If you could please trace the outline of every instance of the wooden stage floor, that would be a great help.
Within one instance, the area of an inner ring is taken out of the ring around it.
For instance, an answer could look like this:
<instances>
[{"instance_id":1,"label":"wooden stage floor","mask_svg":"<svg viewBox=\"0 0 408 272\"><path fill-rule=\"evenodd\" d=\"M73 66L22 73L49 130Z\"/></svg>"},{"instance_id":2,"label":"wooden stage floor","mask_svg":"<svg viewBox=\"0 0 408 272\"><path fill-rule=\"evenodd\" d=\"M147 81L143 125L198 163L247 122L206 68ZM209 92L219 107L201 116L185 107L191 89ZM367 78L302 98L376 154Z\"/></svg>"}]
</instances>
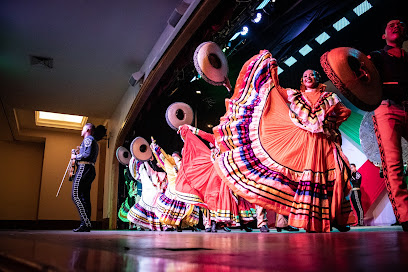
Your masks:
<instances>
[{"instance_id":1,"label":"wooden stage floor","mask_svg":"<svg viewBox=\"0 0 408 272\"><path fill-rule=\"evenodd\" d=\"M260 233L258 229L249 234L236 229L229 233L221 231L214 233L183 231L182 233L172 232L132 231L93 231L89 233L74 233L70 231L48 231L6 230L0 231L0 271L162 271L275 271L301 272L306 271L346 272L351 271L408 271L408 233L402 231L402 227L356 227L345 233L335 232L314 234L301 231L296 233L281 232L277 233L275 229L268 233Z\"/></svg>"}]
</instances>

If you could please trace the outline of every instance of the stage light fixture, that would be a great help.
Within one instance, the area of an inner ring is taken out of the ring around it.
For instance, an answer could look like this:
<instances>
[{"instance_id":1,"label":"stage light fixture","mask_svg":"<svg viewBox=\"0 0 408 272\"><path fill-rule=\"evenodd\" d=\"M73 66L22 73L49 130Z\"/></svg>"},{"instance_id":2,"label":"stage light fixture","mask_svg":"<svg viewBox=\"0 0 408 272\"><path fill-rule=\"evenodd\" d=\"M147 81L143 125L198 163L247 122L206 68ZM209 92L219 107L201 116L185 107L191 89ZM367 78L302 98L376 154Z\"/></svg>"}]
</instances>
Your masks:
<instances>
[{"instance_id":1,"label":"stage light fixture","mask_svg":"<svg viewBox=\"0 0 408 272\"><path fill-rule=\"evenodd\" d=\"M249 30L247 26L243 26L243 27L240 33L243 37L244 36L249 32Z\"/></svg>"},{"instance_id":2,"label":"stage light fixture","mask_svg":"<svg viewBox=\"0 0 408 272\"><path fill-rule=\"evenodd\" d=\"M254 23L258 23L260 22L262 18L262 14L261 12L257 12L251 21Z\"/></svg>"}]
</instances>

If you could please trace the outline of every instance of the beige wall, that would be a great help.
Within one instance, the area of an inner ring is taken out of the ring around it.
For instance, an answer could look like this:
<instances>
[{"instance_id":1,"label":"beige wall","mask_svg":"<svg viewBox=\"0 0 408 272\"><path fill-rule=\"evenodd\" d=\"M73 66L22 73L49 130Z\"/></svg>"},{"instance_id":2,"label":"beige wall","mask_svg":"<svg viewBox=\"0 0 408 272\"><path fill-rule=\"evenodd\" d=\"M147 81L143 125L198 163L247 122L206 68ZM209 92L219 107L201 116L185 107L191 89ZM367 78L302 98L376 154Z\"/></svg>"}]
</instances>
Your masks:
<instances>
[{"instance_id":1,"label":"beige wall","mask_svg":"<svg viewBox=\"0 0 408 272\"><path fill-rule=\"evenodd\" d=\"M0 161L0 181L1 185L0 196L0 220L36 220L37 214L42 167L44 144L40 143L0 141L0 148L1 152Z\"/></svg>"},{"instance_id":2,"label":"beige wall","mask_svg":"<svg viewBox=\"0 0 408 272\"><path fill-rule=\"evenodd\" d=\"M71 156L71 149L77 147L83 140L79 131L76 133L48 133L44 136L46 139L44 153L43 169L42 174L40 194L38 220L79 220L79 216L76 207L72 201L71 194L72 183L66 178L61 189L59 196L55 197ZM92 213L91 220L96 220L97 198L98 182L98 174L92 184L91 195ZM99 158L96 165L96 174L98 172Z\"/></svg>"},{"instance_id":3,"label":"beige wall","mask_svg":"<svg viewBox=\"0 0 408 272\"><path fill-rule=\"evenodd\" d=\"M106 218L112 218L111 211L114 210L112 206L116 204L111 200L116 198L118 193L117 185L115 189L114 183L115 175L119 175L116 173L117 163L115 145L118 134L124 125L127 115L130 110L133 103L140 89L140 85L136 84L134 87L130 86L127 91L122 98L120 102L116 108L114 113L112 117L109 121L109 130L108 134L109 140L109 147L106 152L105 176L104 187L104 197L103 210L104 208L103 217Z\"/></svg>"},{"instance_id":4,"label":"beige wall","mask_svg":"<svg viewBox=\"0 0 408 272\"><path fill-rule=\"evenodd\" d=\"M25 133L25 135L44 138L46 143L37 143L13 141L14 142L0 141L0 147L1 153L0 160L1 182L2 188L0 191L0 220L79 220L79 215L71 197L71 192L72 182L68 181L68 177L65 179L58 198L56 194L67 167L70 157L71 149L79 145L83 139L80 135L79 131L65 133L48 131L50 132L35 132ZM92 213L91 220L96 220L97 208L97 202L99 162L99 157L96 164L96 177L92 185L91 194Z\"/></svg>"}]
</instances>

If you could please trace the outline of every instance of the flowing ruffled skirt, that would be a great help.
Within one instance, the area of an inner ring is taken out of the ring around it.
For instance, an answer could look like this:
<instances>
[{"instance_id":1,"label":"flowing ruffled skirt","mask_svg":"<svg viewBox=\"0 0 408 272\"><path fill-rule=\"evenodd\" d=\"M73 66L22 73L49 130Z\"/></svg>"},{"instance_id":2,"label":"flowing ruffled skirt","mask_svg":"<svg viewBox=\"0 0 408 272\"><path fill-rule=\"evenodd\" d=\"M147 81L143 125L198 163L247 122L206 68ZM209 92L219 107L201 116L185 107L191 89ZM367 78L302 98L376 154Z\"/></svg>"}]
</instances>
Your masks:
<instances>
[{"instance_id":1,"label":"flowing ruffled skirt","mask_svg":"<svg viewBox=\"0 0 408 272\"><path fill-rule=\"evenodd\" d=\"M180 132L184 138L184 142L182 162L176 181L176 193L179 199L190 204L203 207L210 210L211 219L217 222L222 222L233 225L239 225L240 219L248 221L256 218L255 210L253 205L244 200L241 200L242 204L239 206L238 199L224 182L220 178L214 168L214 164L211 160L211 151L200 139L189 130L185 129ZM241 214L244 218L239 218Z\"/></svg>"},{"instance_id":2,"label":"flowing ruffled skirt","mask_svg":"<svg viewBox=\"0 0 408 272\"><path fill-rule=\"evenodd\" d=\"M160 222L166 225L173 226L179 226L184 227L197 225L199 221L199 207L185 203L185 202L178 200L177 196L172 190L172 186L169 184L164 194L161 194L157 201L157 212L156 212Z\"/></svg>"},{"instance_id":3,"label":"flowing ruffled skirt","mask_svg":"<svg viewBox=\"0 0 408 272\"><path fill-rule=\"evenodd\" d=\"M321 133L311 133L296 126L289 118L289 108L284 100L273 84L270 73L269 60L271 56L269 52L263 52L249 60L244 66L239 76L233 97L226 100L226 114L222 117L218 126L213 129L216 140L221 150L221 155L217 158L215 166L218 173L226 184L236 193L250 202L289 216L289 225L315 232L328 232L331 228L331 222L335 221L340 225L345 225L354 221L350 204L345 198L351 188L347 181L346 167L348 163L339 146L331 142Z\"/></svg>"}]
</instances>

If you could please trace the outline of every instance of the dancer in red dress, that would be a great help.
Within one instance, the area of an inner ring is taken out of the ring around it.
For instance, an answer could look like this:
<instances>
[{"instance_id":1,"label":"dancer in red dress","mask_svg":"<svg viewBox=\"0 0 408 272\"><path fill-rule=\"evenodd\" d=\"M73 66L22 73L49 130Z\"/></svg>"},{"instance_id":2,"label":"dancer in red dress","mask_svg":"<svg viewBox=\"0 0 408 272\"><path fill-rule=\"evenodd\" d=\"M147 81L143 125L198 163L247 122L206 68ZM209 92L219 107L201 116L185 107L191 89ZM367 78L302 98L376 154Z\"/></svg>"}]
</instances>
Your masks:
<instances>
[{"instance_id":1,"label":"dancer in red dress","mask_svg":"<svg viewBox=\"0 0 408 272\"><path fill-rule=\"evenodd\" d=\"M176 188L177 194L182 201L205 208L209 210L211 219L213 222L212 231L215 231L215 222L223 223L234 226L239 226L241 221L247 222L256 219L256 212L253 205L234 194L224 182L220 178L215 170L212 158L217 155L217 148L210 150L196 135L209 142L215 144L213 135L187 125L180 126L179 132L184 141L184 145L182 153L182 162L176 180Z\"/></svg>"}]
</instances>

